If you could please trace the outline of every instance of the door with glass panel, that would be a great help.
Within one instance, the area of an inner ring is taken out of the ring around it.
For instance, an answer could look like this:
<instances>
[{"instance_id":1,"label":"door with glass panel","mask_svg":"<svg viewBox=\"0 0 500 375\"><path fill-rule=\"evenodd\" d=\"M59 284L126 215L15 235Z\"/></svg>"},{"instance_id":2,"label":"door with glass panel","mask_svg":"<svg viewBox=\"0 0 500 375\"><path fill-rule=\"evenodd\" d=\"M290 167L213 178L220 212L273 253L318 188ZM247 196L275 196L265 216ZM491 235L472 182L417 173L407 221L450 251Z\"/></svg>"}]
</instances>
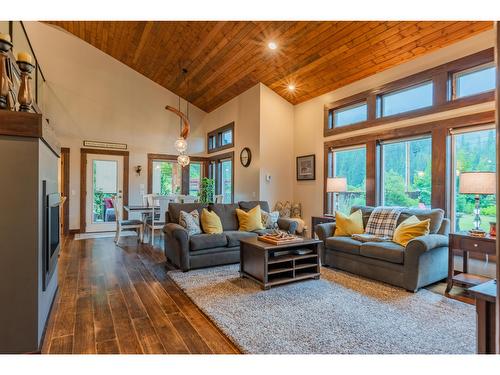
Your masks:
<instances>
[{"instance_id":1,"label":"door with glass panel","mask_svg":"<svg viewBox=\"0 0 500 375\"><path fill-rule=\"evenodd\" d=\"M220 192L224 197L224 203L230 203L233 201L232 194L232 159L223 159L220 163L220 169L221 167L220 174L221 178L220 181Z\"/></svg>"},{"instance_id":2,"label":"door with glass panel","mask_svg":"<svg viewBox=\"0 0 500 375\"><path fill-rule=\"evenodd\" d=\"M115 155L101 155L87 154L87 168L86 207L86 223L85 232L91 232L116 231L116 214L111 197L116 196L122 199L123 185L123 156Z\"/></svg>"}]
</instances>

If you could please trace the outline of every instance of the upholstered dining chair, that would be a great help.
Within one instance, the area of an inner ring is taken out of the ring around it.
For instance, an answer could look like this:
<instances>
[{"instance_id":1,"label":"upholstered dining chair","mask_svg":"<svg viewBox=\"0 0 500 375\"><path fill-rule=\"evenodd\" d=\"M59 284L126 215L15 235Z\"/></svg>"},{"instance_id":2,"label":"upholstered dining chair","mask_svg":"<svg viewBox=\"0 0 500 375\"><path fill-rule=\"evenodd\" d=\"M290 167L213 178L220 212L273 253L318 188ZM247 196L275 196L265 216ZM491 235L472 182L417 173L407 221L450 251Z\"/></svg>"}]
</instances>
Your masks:
<instances>
[{"instance_id":1,"label":"upholstered dining chair","mask_svg":"<svg viewBox=\"0 0 500 375\"><path fill-rule=\"evenodd\" d=\"M112 202L115 209L116 221L116 232L114 242L118 244L122 231L131 230L137 231L138 238L138 242L143 242L143 231L144 229L142 220L123 220L123 206L121 198L113 197Z\"/></svg>"}]
</instances>

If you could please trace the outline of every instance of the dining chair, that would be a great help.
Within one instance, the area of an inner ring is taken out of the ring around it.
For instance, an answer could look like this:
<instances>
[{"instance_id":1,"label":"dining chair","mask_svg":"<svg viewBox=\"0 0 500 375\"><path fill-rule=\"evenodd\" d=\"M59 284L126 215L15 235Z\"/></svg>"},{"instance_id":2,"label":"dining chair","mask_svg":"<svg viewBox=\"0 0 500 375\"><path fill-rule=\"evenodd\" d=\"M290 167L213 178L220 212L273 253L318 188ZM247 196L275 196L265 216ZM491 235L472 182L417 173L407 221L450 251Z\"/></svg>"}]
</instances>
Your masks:
<instances>
[{"instance_id":1,"label":"dining chair","mask_svg":"<svg viewBox=\"0 0 500 375\"><path fill-rule=\"evenodd\" d=\"M135 230L138 236L138 242L142 242L143 240L144 229L143 225L143 221L139 220L123 220L123 207L121 199L117 197L112 197L112 202L115 209L116 221L117 226L116 227L116 232L114 242L118 244L122 231L131 230Z\"/></svg>"},{"instance_id":2,"label":"dining chair","mask_svg":"<svg viewBox=\"0 0 500 375\"><path fill-rule=\"evenodd\" d=\"M199 198L195 196L188 195L181 197L181 203L197 203L199 200Z\"/></svg>"},{"instance_id":3,"label":"dining chair","mask_svg":"<svg viewBox=\"0 0 500 375\"><path fill-rule=\"evenodd\" d=\"M214 203L218 204L219 203L223 203L224 197L222 194L220 195L214 195Z\"/></svg>"},{"instance_id":4,"label":"dining chair","mask_svg":"<svg viewBox=\"0 0 500 375\"><path fill-rule=\"evenodd\" d=\"M158 229L162 230L165 224L166 214L168 210L168 206L170 202L169 196L159 196L157 195L153 197L154 204L151 209L151 213L150 217L146 221L146 227L149 231L149 239L152 246L154 247L154 232ZM159 207L158 213L154 212L156 207ZM162 231L159 235L161 236Z\"/></svg>"}]
</instances>

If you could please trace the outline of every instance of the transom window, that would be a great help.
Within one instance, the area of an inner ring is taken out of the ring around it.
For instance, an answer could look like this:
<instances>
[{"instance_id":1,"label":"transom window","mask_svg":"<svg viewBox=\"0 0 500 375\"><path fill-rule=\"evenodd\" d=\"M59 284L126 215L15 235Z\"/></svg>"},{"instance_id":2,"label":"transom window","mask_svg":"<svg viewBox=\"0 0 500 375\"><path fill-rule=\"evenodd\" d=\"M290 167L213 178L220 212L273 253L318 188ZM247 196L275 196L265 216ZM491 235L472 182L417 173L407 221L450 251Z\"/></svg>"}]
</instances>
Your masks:
<instances>
[{"instance_id":1,"label":"transom window","mask_svg":"<svg viewBox=\"0 0 500 375\"><path fill-rule=\"evenodd\" d=\"M453 74L453 78L452 82L453 88L452 98L455 99L494 90L496 81L495 66L492 64L487 64L469 69Z\"/></svg>"},{"instance_id":2,"label":"transom window","mask_svg":"<svg viewBox=\"0 0 500 375\"><path fill-rule=\"evenodd\" d=\"M340 127L362 122L367 120L367 106L366 102L361 102L334 110L332 120L331 127Z\"/></svg>"},{"instance_id":3,"label":"transom window","mask_svg":"<svg viewBox=\"0 0 500 375\"><path fill-rule=\"evenodd\" d=\"M231 123L212 131L207 134L207 148L209 153L230 148L234 146L234 122Z\"/></svg>"},{"instance_id":4,"label":"transom window","mask_svg":"<svg viewBox=\"0 0 500 375\"><path fill-rule=\"evenodd\" d=\"M377 117L384 117L432 106L433 104L433 81L428 81L423 83L400 90L385 94L380 95L377 99Z\"/></svg>"},{"instance_id":5,"label":"transom window","mask_svg":"<svg viewBox=\"0 0 500 375\"><path fill-rule=\"evenodd\" d=\"M381 170L382 174L381 193L381 199L382 205L391 206L396 206L426 208L430 207L431 203L431 197L432 179L431 168L432 164L431 153L432 146L431 137L416 139L382 143L381 146Z\"/></svg>"}]
</instances>

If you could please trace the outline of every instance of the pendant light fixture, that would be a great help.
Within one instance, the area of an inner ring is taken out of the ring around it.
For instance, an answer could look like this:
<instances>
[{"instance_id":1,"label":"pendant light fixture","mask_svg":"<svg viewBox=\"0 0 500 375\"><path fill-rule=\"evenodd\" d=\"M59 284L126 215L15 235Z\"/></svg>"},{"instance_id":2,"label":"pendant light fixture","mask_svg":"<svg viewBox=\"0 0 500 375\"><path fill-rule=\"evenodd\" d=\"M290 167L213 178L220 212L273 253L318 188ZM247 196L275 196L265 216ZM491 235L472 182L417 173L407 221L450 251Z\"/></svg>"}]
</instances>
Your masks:
<instances>
[{"instance_id":1,"label":"pendant light fixture","mask_svg":"<svg viewBox=\"0 0 500 375\"><path fill-rule=\"evenodd\" d=\"M186 101L186 110L187 114L182 113L180 108L181 104L181 99L179 95L178 109L167 105L165 108L170 111L178 115L180 119L180 134L179 138L175 141L174 146L179 154L177 158L178 163L181 167L185 167L189 165L190 159L186 152L188 147L187 140L190 131L189 112L189 103L190 102ZM186 69L182 69L182 73L185 75L188 71Z\"/></svg>"}]
</instances>

